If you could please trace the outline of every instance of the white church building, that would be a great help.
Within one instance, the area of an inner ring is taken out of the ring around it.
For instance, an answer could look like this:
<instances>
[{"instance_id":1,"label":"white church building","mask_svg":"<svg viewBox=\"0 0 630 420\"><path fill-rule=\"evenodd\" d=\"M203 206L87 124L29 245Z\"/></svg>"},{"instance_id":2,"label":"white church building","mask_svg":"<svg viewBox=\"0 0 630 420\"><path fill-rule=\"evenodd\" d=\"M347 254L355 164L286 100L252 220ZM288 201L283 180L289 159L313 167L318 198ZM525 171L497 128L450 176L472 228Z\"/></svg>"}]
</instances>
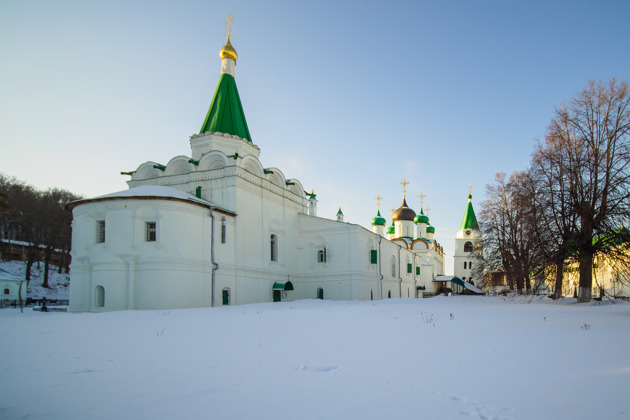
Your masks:
<instances>
[{"instance_id":1,"label":"white church building","mask_svg":"<svg viewBox=\"0 0 630 420\"><path fill-rule=\"evenodd\" d=\"M190 137L191 156L176 156L165 165L148 161L132 172L128 190L69 203L73 218L70 311L99 311L201 307L303 299L364 300L403 297L417 298L437 293L441 283L432 281L444 272L444 250L433 238L435 230L421 209L418 215L408 206L404 197L401 207L393 213L393 224L388 230L379 210L372 222L372 231L358 225L344 222L341 208L335 220L318 217L316 194L306 192L299 180L286 178L281 169L265 167L259 159L260 149L252 142L234 78L237 55L228 37L221 51L221 75L206 118L199 133Z\"/></svg>"}]
</instances>

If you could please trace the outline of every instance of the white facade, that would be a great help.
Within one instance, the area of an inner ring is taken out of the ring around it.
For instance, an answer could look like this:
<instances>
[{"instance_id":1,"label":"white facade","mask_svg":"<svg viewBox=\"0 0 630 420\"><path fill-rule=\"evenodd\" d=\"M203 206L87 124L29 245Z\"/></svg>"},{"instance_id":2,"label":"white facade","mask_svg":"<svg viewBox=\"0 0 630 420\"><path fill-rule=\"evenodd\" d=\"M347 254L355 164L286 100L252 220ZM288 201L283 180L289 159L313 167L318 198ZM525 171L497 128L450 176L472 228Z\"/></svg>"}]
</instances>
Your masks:
<instances>
[{"instance_id":1,"label":"white facade","mask_svg":"<svg viewBox=\"0 0 630 420\"><path fill-rule=\"evenodd\" d=\"M27 295L27 285L26 281L15 276L3 270L0 270L0 299L8 301L19 301L21 297L22 301L26 301Z\"/></svg>"},{"instance_id":2,"label":"white facade","mask_svg":"<svg viewBox=\"0 0 630 420\"><path fill-rule=\"evenodd\" d=\"M360 226L343 222L341 209L336 221L317 217L316 195L307 193L297 179L287 179L279 168L265 168L259 160L260 149L250 141L235 135L208 131L190 137L191 157L177 156L164 165L153 162L142 163L132 174L128 190L96 198L77 201L69 205L73 213L73 228L70 303L70 311L101 311L131 309L159 309L212 306L310 298L361 300L401 297L422 297L423 292L434 293L433 277L443 273L443 250L428 233L426 238L414 239L414 222L406 221L397 227L402 237L391 241L383 237L384 228L374 233ZM234 76L235 53L222 51L223 72Z\"/></svg>"}]
</instances>

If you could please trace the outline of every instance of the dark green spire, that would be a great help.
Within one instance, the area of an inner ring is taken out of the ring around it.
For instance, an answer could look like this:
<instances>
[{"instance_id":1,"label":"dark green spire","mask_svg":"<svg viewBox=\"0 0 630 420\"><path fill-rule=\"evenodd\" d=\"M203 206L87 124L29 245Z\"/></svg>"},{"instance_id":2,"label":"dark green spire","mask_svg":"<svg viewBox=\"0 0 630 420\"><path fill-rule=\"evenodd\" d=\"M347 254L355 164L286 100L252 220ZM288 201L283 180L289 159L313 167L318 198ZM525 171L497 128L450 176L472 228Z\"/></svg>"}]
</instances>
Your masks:
<instances>
[{"instance_id":1,"label":"dark green spire","mask_svg":"<svg viewBox=\"0 0 630 420\"><path fill-rule=\"evenodd\" d=\"M468 204L464 218L459 230L470 229L478 230L479 228L478 223L474 211L471 201L472 196L473 195L469 194L468 199Z\"/></svg>"}]
</instances>

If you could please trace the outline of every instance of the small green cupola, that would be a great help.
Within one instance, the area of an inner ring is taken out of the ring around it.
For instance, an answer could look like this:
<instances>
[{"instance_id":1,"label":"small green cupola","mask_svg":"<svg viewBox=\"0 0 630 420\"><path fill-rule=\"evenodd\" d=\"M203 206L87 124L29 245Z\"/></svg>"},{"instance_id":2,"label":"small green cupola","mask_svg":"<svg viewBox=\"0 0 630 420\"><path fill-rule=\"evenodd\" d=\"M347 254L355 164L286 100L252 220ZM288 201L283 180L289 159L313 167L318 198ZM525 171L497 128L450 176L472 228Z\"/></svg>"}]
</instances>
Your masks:
<instances>
[{"instance_id":1,"label":"small green cupola","mask_svg":"<svg viewBox=\"0 0 630 420\"><path fill-rule=\"evenodd\" d=\"M201 127L200 134L208 132L215 132L237 136L246 140L252 142L234 76L237 57L236 51L230 42L231 22L231 14L228 18L228 34L226 44L221 48L220 53L222 64L221 75L206 117Z\"/></svg>"},{"instance_id":2,"label":"small green cupola","mask_svg":"<svg viewBox=\"0 0 630 420\"><path fill-rule=\"evenodd\" d=\"M395 233L395 226L393 221L390 227L389 226L386 232L387 235L394 235Z\"/></svg>"},{"instance_id":3,"label":"small green cupola","mask_svg":"<svg viewBox=\"0 0 630 420\"><path fill-rule=\"evenodd\" d=\"M381 210L377 210L377 214L372 220L371 225L374 226L385 226L386 224L386 219L381 216L380 211Z\"/></svg>"},{"instance_id":4,"label":"small green cupola","mask_svg":"<svg viewBox=\"0 0 630 420\"><path fill-rule=\"evenodd\" d=\"M426 230L427 233L435 233L435 229L434 227L429 225Z\"/></svg>"},{"instance_id":5,"label":"small green cupola","mask_svg":"<svg viewBox=\"0 0 630 420\"><path fill-rule=\"evenodd\" d=\"M337 219L337 221L343 222L344 221L344 217L343 213L341 209L341 207L339 207L339 209L336 215Z\"/></svg>"},{"instance_id":6,"label":"small green cupola","mask_svg":"<svg viewBox=\"0 0 630 420\"><path fill-rule=\"evenodd\" d=\"M420 212L414 219L414 223L417 224L423 223L424 224L428 224L429 222L429 218L426 216L421 207Z\"/></svg>"},{"instance_id":7,"label":"small green cupola","mask_svg":"<svg viewBox=\"0 0 630 420\"><path fill-rule=\"evenodd\" d=\"M459 229L461 230L470 229L475 230L479 230L479 227L471 201L472 196L469 192L468 199L468 203L465 215Z\"/></svg>"}]
</instances>

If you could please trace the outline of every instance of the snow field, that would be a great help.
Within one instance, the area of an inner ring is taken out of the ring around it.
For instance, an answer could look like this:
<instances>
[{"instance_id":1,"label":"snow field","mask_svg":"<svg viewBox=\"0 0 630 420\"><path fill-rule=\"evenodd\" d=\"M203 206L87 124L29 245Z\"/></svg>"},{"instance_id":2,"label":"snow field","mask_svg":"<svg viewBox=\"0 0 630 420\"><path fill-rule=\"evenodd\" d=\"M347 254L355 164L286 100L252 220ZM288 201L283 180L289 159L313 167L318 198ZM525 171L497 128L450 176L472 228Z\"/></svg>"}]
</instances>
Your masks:
<instances>
[{"instance_id":1,"label":"snow field","mask_svg":"<svg viewBox=\"0 0 630 420\"><path fill-rule=\"evenodd\" d=\"M626 395L630 385L630 305L625 303L601 305L518 304L506 298L457 296L417 300L403 299L369 302L302 301L187 310L129 311L95 314L44 313L6 309L0 311L0 327L7 338L0 364L3 378L0 395L0 417L5 418L161 419L180 418L246 419L418 419L557 419L630 418L630 407Z\"/></svg>"}]
</instances>

